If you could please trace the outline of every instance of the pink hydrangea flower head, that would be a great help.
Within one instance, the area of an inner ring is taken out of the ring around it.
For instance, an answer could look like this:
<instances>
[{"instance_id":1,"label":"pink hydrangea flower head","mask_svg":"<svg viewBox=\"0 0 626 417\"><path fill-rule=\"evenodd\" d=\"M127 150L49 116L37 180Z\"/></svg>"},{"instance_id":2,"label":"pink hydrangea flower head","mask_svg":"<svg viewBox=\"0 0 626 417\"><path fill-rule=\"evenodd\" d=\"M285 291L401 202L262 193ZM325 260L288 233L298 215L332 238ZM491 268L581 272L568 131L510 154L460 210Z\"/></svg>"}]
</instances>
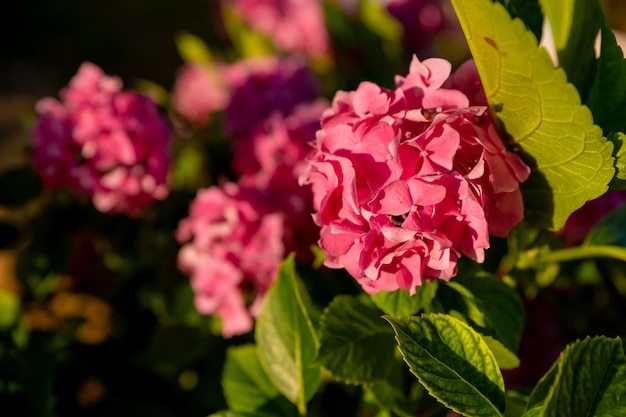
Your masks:
<instances>
[{"instance_id":1,"label":"pink hydrangea flower head","mask_svg":"<svg viewBox=\"0 0 626 417\"><path fill-rule=\"evenodd\" d=\"M222 318L222 333L225 338L251 331L254 318L258 315L260 303L275 278L285 252L283 243L284 227L284 215L273 212L267 196L263 191L226 182L221 188L216 186L199 191L190 207L189 216L181 221L176 232L177 239L183 244L178 255L178 262L181 270L189 275L195 295L195 306L200 313L217 315Z\"/></svg>"},{"instance_id":2,"label":"pink hydrangea flower head","mask_svg":"<svg viewBox=\"0 0 626 417\"><path fill-rule=\"evenodd\" d=\"M217 66L211 66L194 63L184 65L178 72L171 97L174 110L199 129L206 126L212 113L223 110L229 102L229 89L222 70Z\"/></svg>"},{"instance_id":3,"label":"pink hydrangea flower head","mask_svg":"<svg viewBox=\"0 0 626 417\"><path fill-rule=\"evenodd\" d=\"M293 60L268 57L266 58L253 58L237 62L226 69L225 73L232 92L230 101L225 110L225 125L227 133L234 136L246 136L258 123L263 123L273 114L288 115L296 105L313 101L319 96L319 86L312 73L306 66L300 64Z\"/></svg>"},{"instance_id":4,"label":"pink hydrangea flower head","mask_svg":"<svg viewBox=\"0 0 626 417\"><path fill-rule=\"evenodd\" d=\"M326 55L329 49L329 37L326 29L322 4L319 0L230 0L239 14L253 29L270 37L276 46L286 52L299 52L314 57Z\"/></svg>"},{"instance_id":5,"label":"pink hydrangea flower head","mask_svg":"<svg viewBox=\"0 0 626 417\"><path fill-rule=\"evenodd\" d=\"M523 218L523 207L519 183L526 180L531 172L517 154L509 152L501 141L487 107L471 106L469 98L458 89L445 88L452 66L442 59L419 60L414 58L407 77L397 77L397 89L391 90L368 83L362 83L355 92L337 92L331 108L324 111L321 130L317 132L315 147L300 181L312 185L315 222L321 227L319 243L325 254L325 264L332 268L345 268L367 292L390 291L401 288L414 292L418 285L436 279L448 280L454 276L458 259L463 255L482 263L489 244L489 234L503 236Z\"/></svg>"},{"instance_id":6,"label":"pink hydrangea flower head","mask_svg":"<svg viewBox=\"0 0 626 417\"><path fill-rule=\"evenodd\" d=\"M37 102L37 110L41 116L34 130L32 138L33 150L32 160L35 168L41 175L44 186L49 189L64 187L78 194L90 197L95 207L101 212L137 214L157 200L165 198L168 193L167 180L170 158L168 152L170 136L166 120L160 113L155 103L148 98L130 91L121 91L121 82L116 78L107 76L94 64L84 63L67 87L61 91L61 102L49 97Z\"/></svg>"}]
</instances>

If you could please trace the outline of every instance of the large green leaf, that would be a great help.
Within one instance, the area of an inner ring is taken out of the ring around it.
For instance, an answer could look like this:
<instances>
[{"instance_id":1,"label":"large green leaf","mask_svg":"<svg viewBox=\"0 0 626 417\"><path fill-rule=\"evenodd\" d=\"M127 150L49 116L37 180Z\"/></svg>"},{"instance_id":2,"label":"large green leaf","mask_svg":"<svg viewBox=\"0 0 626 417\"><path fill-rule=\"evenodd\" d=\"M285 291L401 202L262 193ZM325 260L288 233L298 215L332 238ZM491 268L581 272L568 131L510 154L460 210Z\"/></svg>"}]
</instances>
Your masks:
<instances>
[{"instance_id":1,"label":"large green leaf","mask_svg":"<svg viewBox=\"0 0 626 417\"><path fill-rule=\"evenodd\" d=\"M589 105L593 113L594 119L607 135L611 132L626 132L626 120L623 116L623 110L626 106L626 61L622 50L618 44L614 33L603 18L601 29L601 46L596 77Z\"/></svg>"},{"instance_id":2,"label":"large green leaf","mask_svg":"<svg viewBox=\"0 0 626 417\"><path fill-rule=\"evenodd\" d=\"M394 318L385 316L394 329L400 350L411 371L427 389L432 396L449 408L467 417L486 417L501 416L505 406L504 383L494 356L479 334L466 324L448 315L438 314L428 314L421 317Z\"/></svg>"},{"instance_id":3,"label":"large green leaf","mask_svg":"<svg viewBox=\"0 0 626 417\"><path fill-rule=\"evenodd\" d=\"M394 317L401 317L415 314L430 305L436 294L438 286L438 280L418 286L414 295L410 295L408 291L402 289L390 292L382 291L371 295L372 301L384 312Z\"/></svg>"},{"instance_id":4,"label":"large green leaf","mask_svg":"<svg viewBox=\"0 0 626 417\"><path fill-rule=\"evenodd\" d=\"M306 403L316 391L319 384L321 368L313 363L318 347L318 341L309 311L310 299L295 271L294 258L293 253L281 265L277 279L267 294L256 327L255 336L262 365L273 382L283 395L296 405L301 414L306 413Z\"/></svg>"},{"instance_id":5,"label":"large green leaf","mask_svg":"<svg viewBox=\"0 0 626 417\"><path fill-rule=\"evenodd\" d=\"M541 39L542 35L543 18L543 14L538 0L497 0L504 5L511 16L520 18L526 25L529 30L534 34L537 39Z\"/></svg>"},{"instance_id":6,"label":"large green leaf","mask_svg":"<svg viewBox=\"0 0 626 417\"><path fill-rule=\"evenodd\" d=\"M620 339L610 339L603 337L587 338L569 345L561 355L556 364L533 392L528 406L530 410L539 406L545 407L542 417L561 417L564 410L568 410L568 415L575 416L626 416L626 360Z\"/></svg>"},{"instance_id":7,"label":"large green leaf","mask_svg":"<svg viewBox=\"0 0 626 417\"><path fill-rule=\"evenodd\" d=\"M511 147L520 149L533 171L529 180L522 185L526 218L538 225L555 230L562 227L570 214L586 202L604 193L614 173L611 143L605 140L599 127L594 125L589 109L580 103L580 97L575 87L567 81L564 71L554 66L545 49L537 47L537 41L520 20L511 18L502 5L488 0L452 0L475 61L491 107L512 141Z\"/></svg>"},{"instance_id":8,"label":"large green leaf","mask_svg":"<svg viewBox=\"0 0 626 417\"><path fill-rule=\"evenodd\" d=\"M255 345L244 345L229 348L226 353L226 360L222 377L222 386L226 401L231 411L247 413L260 413L278 416L297 416L297 410L278 390L269 378L263 369L258 358L257 349Z\"/></svg>"},{"instance_id":9,"label":"large green leaf","mask_svg":"<svg viewBox=\"0 0 626 417\"><path fill-rule=\"evenodd\" d=\"M591 88L596 71L595 40L600 28L602 13L598 0L541 0L541 5L550 23L560 66L565 70L569 79L577 88L582 98L586 98Z\"/></svg>"},{"instance_id":10,"label":"large green leaf","mask_svg":"<svg viewBox=\"0 0 626 417\"><path fill-rule=\"evenodd\" d=\"M461 313L471 325L481 332L494 337L501 342L512 352L517 352L525 321L524 307L521 298L515 289L490 274L480 274L476 276L460 276L447 283L446 287L453 289L460 297L448 297L444 295L441 299L442 304L449 310L455 310Z\"/></svg>"},{"instance_id":11,"label":"large green leaf","mask_svg":"<svg viewBox=\"0 0 626 417\"><path fill-rule=\"evenodd\" d=\"M326 368L337 378L345 382L358 384L385 379L394 361L395 343L392 330L381 317L379 312L376 308L367 306L355 297L346 295L339 295L332 301L323 314L320 326L320 345L316 363L320 364Z\"/></svg>"}]
</instances>

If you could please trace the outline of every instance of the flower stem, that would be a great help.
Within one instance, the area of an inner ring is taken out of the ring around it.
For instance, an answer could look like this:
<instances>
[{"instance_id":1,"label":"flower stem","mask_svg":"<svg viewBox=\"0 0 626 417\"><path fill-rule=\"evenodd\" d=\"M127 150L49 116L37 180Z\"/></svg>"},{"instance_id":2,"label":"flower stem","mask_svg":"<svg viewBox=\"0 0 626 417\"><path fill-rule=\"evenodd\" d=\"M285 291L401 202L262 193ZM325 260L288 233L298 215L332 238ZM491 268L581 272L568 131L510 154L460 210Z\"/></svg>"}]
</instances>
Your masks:
<instances>
[{"instance_id":1,"label":"flower stem","mask_svg":"<svg viewBox=\"0 0 626 417\"><path fill-rule=\"evenodd\" d=\"M626 262L626 248L620 246L604 245L591 245L589 246L581 246L556 250L538 256L534 259L534 263L537 264L555 262L559 262L595 258L612 258Z\"/></svg>"}]
</instances>

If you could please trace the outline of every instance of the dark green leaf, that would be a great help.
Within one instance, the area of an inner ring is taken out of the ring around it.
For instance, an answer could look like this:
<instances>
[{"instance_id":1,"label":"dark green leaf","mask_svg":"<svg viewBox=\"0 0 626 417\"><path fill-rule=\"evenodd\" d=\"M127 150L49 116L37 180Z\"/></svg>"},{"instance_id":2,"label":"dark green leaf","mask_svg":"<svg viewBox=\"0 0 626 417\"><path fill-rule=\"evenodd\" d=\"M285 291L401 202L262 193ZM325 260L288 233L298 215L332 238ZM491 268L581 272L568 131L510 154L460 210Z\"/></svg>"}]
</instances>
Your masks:
<instances>
[{"instance_id":1,"label":"dark green leaf","mask_svg":"<svg viewBox=\"0 0 626 417\"><path fill-rule=\"evenodd\" d=\"M556 364L533 392L528 406L530 410L538 406L545 406L543 415L547 417L562 417L565 409L569 416L626 416L626 360L620 339L601 337L595 337L576 342L568 346L559 358Z\"/></svg>"},{"instance_id":2,"label":"dark green leaf","mask_svg":"<svg viewBox=\"0 0 626 417\"><path fill-rule=\"evenodd\" d=\"M360 302L355 296L339 295L333 300L323 314L320 327L320 345L316 363L320 364L329 370L337 378L345 382L357 384L381 380L385 378L394 362L395 343L392 330L380 316L379 311Z\"/></svg>"},{"instance_id":3,"label":"dark green leaf","mask_svg":"<svg viewBox=\"0 0 626 417\"><path fill-rule=\"evenodd\" d=\"M366 385L364 388L370 395L374 402L382 409L392 411L400 417L411 417L415 415L410 410L409 402L404 393L397 387L386 381L379 381Z\"/></svg>"},{"instance_id":4,"label":"dark green leaf","mask_svg":"<svg viewBox=\"0 0 626 417\"><path fill-rule=\"evenodd\" d=\"M542 36L543 14L538 0L497 0L505 6L511 16L519 18L524 22L527 27L535 36L539 40Z\"/></svg>"},{"instance_id":5,"label":"dark green leaf","mask_svg":"<svg viewBox=\"0 0 626 417\"><path fill-rule=\"evenodd\" d=\"M237 412L252 413L259 413L280 416L297 416L297 410L279 391L269 378L261 366L258 356L256 346L252 345L229 347L226 354L226 359L222 379L222 385L225 398L230 410Z\"/></svg>"},{"instance_id":6,"label":"dark green leaf","mask_svg":"<svg viewBox=\"0 0 626 417\"><path fill-rule=\"evenodd\" d=\"M503 343L505 347L513 353L517 352L525 321L524 307L520 297L516 290L492 275L486 274L481 274L476 276L464 277L458 277L446 284L446 286L455 290L461 297L449 298L443 297L441 301L450 310L455 310L460 312L476 330L486 335L494 337Z\"/></svg>"},{"instance_id":7,"label":"dark green leaf","mask_svg":"<svg viewBox=\"0 0 626 417\"><path fill-rule=\"evenodd\" d=\"M626 132L626 120L621 113L626 106L626 62L621 48L617 43L615 36L603 18L601 28L601 47L596 76L589 104L593 114L594 120L603 130L607 135L611 132Z\"/></svg>"},{"instance_id":8,"label":"dark green leaf","mask_svg":"<svg viewBox=\"0 0 626 417\"><path fill-rule=\"evenodd\" d=\"M599 223L590 231L586 239L586 243L590 245L613 245L626 247L626 231L623 226L626 222L626 206L620 206L601 219Z\"/></svg>"},{"instance_id":9,"label":"dark green leaf","mask_svg":"<svg viewBox=\"0 0 626 417\"><path fill-rule=\"evenodd\" d=\"M559 62L559 66L563 68L567 74L569 81L575 85L581 97L586 98L591 88L595 75L596 68L595 49L595 40L599 30L602 17L602 12L598 0L541 0L541 4L551 25Z\"/></svg>"},{"instance_id":10,"label":"dark green leaf","mask_svg":"<svg viewBox=\"0 0 626 417\"><path fill-rule=\"evenodd\" d=\"M448 315L438 314L428 314L421 317L407 317L398 319L386 316L394 329L400 350L411 371L427 389L432 396L449 408L467 417L486 417L501 416L505 405L504 383L493 355L481 336L466 324Z\"/></svg>"}]
</instances>

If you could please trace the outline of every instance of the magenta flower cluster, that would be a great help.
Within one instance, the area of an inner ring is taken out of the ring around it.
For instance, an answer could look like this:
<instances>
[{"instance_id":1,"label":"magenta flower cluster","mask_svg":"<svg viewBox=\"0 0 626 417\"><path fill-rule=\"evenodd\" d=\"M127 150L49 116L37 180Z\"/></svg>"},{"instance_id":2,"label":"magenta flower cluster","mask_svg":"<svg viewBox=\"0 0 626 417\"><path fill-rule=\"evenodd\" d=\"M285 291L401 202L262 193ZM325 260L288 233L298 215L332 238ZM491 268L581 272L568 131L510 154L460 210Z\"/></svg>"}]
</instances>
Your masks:
<instances>
[{"instance_id":1,"label":"magenta flower cluster","mask_svg":"<svg viewBox=\"0 0 626 417\"><path fill-rule=\"evenodd\" d=\"M168 125L155 103L148 98L131 91L122 91L121 79L105 75L100 68L91 63L83 63L66 88L60 92L60 101L53 98L42 99L37 104L37 111L41 116L34 130L32 138L33 150L32 160L35 168L41 175L44 186L49 189L64 187L78 194L90 197L95 207L101 212L135 214L168 195L167 176L170 160L168 149L170 138Z\"/></svg>"},{"instance_id":2,"label":"magenta flower cluster","mask_svg":"<svg viewBox=\"0 0 626 417\"><path fill-rule=\"evenodd\" d=\"M507 151L500 138L481 91L476 69L471 63L462 67L450 79L451 63L442 59L428 59L423 62L414 57L407 77L397 77L395 90L384 88L370 82L362 82L355 92L337 92L331 107L324 113L307 172L302 176L302 182L313 186L315 221L322 228L319 243L325 254L325 265L332 268L345 268L368 293L405 289L413 293L418 285L436 279L448 280L457 273L457 260L464 255L478 262L483 262L485 249L489 247L489 234L503 236L523 218L523 206L519 183L526 180L530 171L517 154Z\"/></svg>"},{"instance_id":3,"label":"magenta flower cluster","mask_svg":"<svg viewBox=\"0 0 626 417\"><path fill-rule=\"evenodd\" d=\"M232 168L238 177L238 182L228 182L201 190L192 203L188 217L182 220L177 231L177 239L183 244L178 259L181 270L189 275L195 295L195 306L200 313L221 316L223 337L230 337L250 331L265 294L277 274L280 263L289 252L295 251L300 260L311 260L310 247L318 237L318 229L312 219L312 193L310 187L301 187L297 180L306 167L305 158L319 128L321 115L328 105L326 101L315 100L318 95L317 85L307 68L290 60L269 58L242 61L223 68L230 92L224 111L226 133L234 138Z\"/></svg>"}]
</instances>

